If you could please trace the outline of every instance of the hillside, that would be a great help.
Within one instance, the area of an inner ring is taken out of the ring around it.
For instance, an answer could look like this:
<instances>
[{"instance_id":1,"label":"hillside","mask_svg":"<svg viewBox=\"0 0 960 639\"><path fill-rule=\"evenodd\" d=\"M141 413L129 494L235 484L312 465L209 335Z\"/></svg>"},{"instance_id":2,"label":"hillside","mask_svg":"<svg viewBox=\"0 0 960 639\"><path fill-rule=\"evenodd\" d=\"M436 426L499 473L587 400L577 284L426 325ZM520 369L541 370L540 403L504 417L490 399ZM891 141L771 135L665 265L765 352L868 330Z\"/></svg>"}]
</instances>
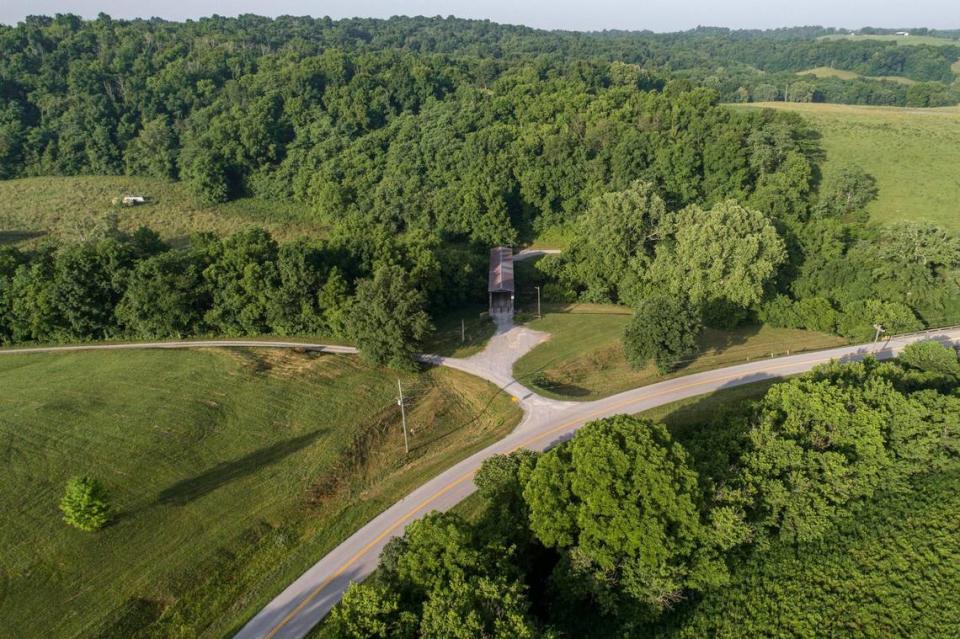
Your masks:
<instances>
[{"instance_id":1,"label":"hillside","mask_svg":"<svg viewBox=\"0 0 960 639\"><path fill-rule=\"evenodd\" d=\"M638 370L631 367L625 358L622 337L632 312L627 307L608 305L574 305L568 308L550 308L541 319L531 321L528 326L551 334L550 340L538 346L518 360L514 367L514 376L527 386L548 397L570 400L591 400L660 381L664 378L652 363ZM698 339L699 351L685 360L671 376L689 374L772 356L843 345L847 341L840 337L812 331L765 326L745 325L731 330L705 329Z\"/></svg>"},{"instance_id":2,"label":"hillside","mask_svg":"<svg viewBox=\"0 0 960 639\"><path fill-rule=\"evenodd\" d=\"M900 221L928 221L952 230L960 230L960 184L956 167L960 165L960 108L914 109L818 104L777 103L749 104L746 108L770 108L800 113L813 124L822 137L820 141L826 154L822 167L824 178L847 164L858 164L876 178L879 189L878 199L869 205L868 210L873 220L885 223Z\"/></svg>"},{"instance_id":3,"label":"hillside","mask_svg":"<svg viewBox=\"0 0 960 639\"><path fill-rule=\"evenodd\" d=\"M0 529L0 612L4 637L128 637L141 628L146 636L225 635L327 549L424 479L512 429L520 411L493 387L471 376L443 369L401 375L409 401L412 452L404 458L396 398L396 375L364 365L356 357L300 354L291 351L207 350L95 352L60 355L10 355L0 358L0 437L4 443L0 503L5 523ZM111 491L118 514L114 523L93 536L66 527L57 508L67 478L82 474L97 475Z\"/></svg>"},{"instance_id":4,"label":"hillside","mask_svg":"<svg viewBox=\"0 0 960 639\"><path fill-rule=\"evenodd\" d=\"M939 46L957 46L960 42L959 40L944 37L921 35L900 36L896 35L858 34L857 35L841 34L832 34L819 37L820 40L868 41L887 43L893 42L900 46L920 45Z\"/></svg>"}]
</instances>

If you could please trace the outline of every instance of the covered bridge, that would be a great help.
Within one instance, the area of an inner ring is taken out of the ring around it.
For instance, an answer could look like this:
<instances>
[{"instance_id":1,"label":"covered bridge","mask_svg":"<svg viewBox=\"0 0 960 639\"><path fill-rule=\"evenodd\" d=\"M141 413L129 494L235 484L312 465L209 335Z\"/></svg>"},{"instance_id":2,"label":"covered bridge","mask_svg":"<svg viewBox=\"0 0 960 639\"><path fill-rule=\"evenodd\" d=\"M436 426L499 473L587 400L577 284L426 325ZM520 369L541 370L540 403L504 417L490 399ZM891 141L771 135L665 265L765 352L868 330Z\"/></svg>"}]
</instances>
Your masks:
<instances>
[{"instance_id":1,"label":"covered bridge","mask_svg":"<svg viewBox=\"0 0 960 639\"><path fill-rule=\"evenodd\" d=\"M514 284L513 251L512 247L495 247L490 250L490 261L488 291L489 297L489 311L492 316L512 316L514 311Z\"/></svg>"}]
</instances>

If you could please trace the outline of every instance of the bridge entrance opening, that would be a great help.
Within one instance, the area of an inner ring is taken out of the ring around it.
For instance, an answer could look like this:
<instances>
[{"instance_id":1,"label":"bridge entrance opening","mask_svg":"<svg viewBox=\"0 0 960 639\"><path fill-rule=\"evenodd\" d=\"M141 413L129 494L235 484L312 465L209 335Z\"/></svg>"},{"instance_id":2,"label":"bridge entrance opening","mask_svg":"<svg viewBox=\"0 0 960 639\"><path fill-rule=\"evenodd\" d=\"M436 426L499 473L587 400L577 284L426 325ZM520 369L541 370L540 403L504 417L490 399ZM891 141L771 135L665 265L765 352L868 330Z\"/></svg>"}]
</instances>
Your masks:
<instances>
[{"instance_id":1,"label":"bridge entrance opening","mask_svg":"<svg viewBox=\"0 0 960 639\"><path fill-rule=\"evenodd\" d=\"M502 247L491 248L488 290L490 315L495 319L512 319L514 312L514 296L513 251L512 247Z\"/></svg>"}]
</instances>

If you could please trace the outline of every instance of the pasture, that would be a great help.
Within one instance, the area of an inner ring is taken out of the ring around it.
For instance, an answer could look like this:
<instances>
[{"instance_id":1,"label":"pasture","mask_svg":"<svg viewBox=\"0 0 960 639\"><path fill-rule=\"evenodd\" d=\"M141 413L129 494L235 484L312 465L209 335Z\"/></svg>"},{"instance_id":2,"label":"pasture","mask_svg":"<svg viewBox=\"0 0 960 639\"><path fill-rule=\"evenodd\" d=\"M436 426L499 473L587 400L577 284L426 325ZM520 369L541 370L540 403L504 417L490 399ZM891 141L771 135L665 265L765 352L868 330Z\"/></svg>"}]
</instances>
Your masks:
<instances>
[{"instance_id":1,"label":"pasture","mask_svg":"<svg viewBox=\"0 0 960 639\"><path fill-rule=\"evenodd\" d=\"M93 226L114 214L121 230L131 231L144 224L159 232L164 239L175 243L182 242L193 233L206 231L229 234L251 226L265 226L279 241L303 236L322 237L326 232L326 226L315 219L307 206L286 202L276 202L245 198L218 205L206 206L198 204L182 184L151 178L123 176L71 176L67 177L36 177L0 181L0 243L31 241L47 233L68 239L79 239ZM125 195L145 195L148 203L135 206L123 206L112 202Z\"/></svg>"},{"instance_id":2,"label":"pasture","mask_svg":"<svg viewBox=\"0 0 960 639\"><path fill-rule=\"evenodd\" d=\"M916 84L916 81L906 77L900 76L863 76L855 72L831 67L823 66L796 72L797 76L808 75L812 75L818 78L836 78L846 80L851 80L861 78L876 80L884 80L906 85Z\"/></svg>"},{"instance_id":3,"label":"pasture","mask_svg":"<svg viewBox=\"0 0 960 639\"><path fill-rule=\"evenodd\" d=\"M519 411L508 397L484 381L446 368L401 375L407 399L412 451L404 456L395 374L367 366L355 357L260 349L213 349L190 351L136 351L0 356L0 438L4 443L4 462L0 469L2 524L0 528L0 613L4 637L80 637L226 636L327 550L429 476L507 433L518 421ZM117 516L111 525L92 535L65 526L57 507L67 477L88 473L102 479L112 494Z\"/></svg>"},{"instance_id":4,"label":"pasture","mask_svg":"<svg viewBox=\"0 0 960 639\"><path fill-rule=\"evenodd\" d=\"M846 34L833 34L819 37L822 40L844 40L857 41L870 40L884 42L895 42L900 46L920 45L943 46L955 46L960 45L960 40L934 36L922 35L911 35L907 36L891 35L883 35L861 34L854 35Z\"/></svg>"},{"instance_id":5,"label":"pasture","mask_svg":"<svg viewBox=\"0 0 960 639\"><path fill-rule=\"evenodd\" d=\"M879 189L879 198L868 206L871 219L883 223L906 221L921 221L933 223L954 231L960 231L960 125L960 107L924 109L774 102L746 105L736 108L772 108L800 113L820 134L825 156L822 168L825 177L849 163L859 165L876 178Z\"/></svg>"}]
</instances>

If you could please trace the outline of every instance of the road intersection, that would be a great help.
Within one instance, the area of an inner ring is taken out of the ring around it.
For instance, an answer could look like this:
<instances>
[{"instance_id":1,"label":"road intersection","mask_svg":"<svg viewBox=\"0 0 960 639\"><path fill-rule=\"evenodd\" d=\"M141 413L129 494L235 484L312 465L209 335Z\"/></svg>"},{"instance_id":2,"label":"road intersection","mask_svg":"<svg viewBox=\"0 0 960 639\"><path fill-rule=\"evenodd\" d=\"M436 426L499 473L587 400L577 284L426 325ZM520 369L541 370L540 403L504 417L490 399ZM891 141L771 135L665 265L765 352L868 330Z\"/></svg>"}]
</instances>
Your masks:
<instances>
[{"instance_id":1,"label":"road intersection","mask_svg":"<svg viewBox=\"0 0 960 639\"><path fill-rule=\"evenodd\" d=\"M263 608L236 634L237 639L301 639L338 601L351 582L362 580L375 570L381 550L391 538L402 534L406 525L432 511L449 509L474 492L473 476L485 459L524 448L542 451L566 439L587 422L617 414L633 414L668 403L740 385L800 374L829 361L858 361L870 355L880 360L894 357L909 343L931 339L955 345L960 344L960 328L937 330L895 337L878 343L857 345L754 361L671 379L590 402L564 402L541 397L512 378L512 362L549 336L538 331L503 324L481 353L464 359L421 354L420 359L425 363L450 367L484 378L515 398L525 415L513 433L467 458L420 486L362 527L317 562ZM0 350L0 355L98 350L194 348L213 347L297 348L315 351L346 354L357 353L355 348L291 341L227 340L106 344L8 349Z\"/></svg>"}]
</instances>

